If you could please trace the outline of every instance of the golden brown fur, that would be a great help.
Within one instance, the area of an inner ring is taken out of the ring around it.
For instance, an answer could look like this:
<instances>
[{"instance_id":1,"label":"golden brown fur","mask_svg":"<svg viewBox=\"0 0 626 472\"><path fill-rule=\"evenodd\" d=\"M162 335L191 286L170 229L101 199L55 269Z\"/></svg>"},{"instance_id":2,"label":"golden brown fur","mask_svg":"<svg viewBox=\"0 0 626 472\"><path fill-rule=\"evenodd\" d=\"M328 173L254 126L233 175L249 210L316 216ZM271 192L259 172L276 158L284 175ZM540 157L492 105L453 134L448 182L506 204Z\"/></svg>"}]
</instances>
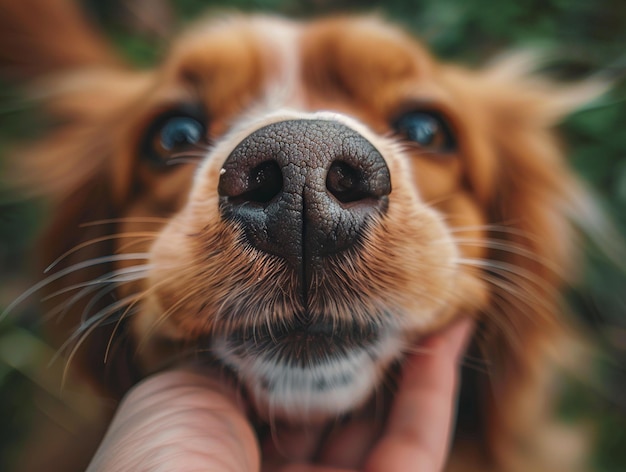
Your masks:
<instances>
[{"instance_id":1,"label":"golden brown fur","mask_svg":"<svg viewBox=\"0 0 626 472\"><path fill-rule=\"evenodd\" d=\"M92 298L72 299L73 292L53 298L51 308L68 306L59 323L51 323L51 335L59 345L69 340L70 365L117 398L144 374L163 367L216 332L232 330L245 321L224 320L224 314L259 307L253 322L288 320L301 306L293 275L274 259L244 250L237 228L220 220L216 192L222 163L235 144L260 126L282 118L323 111L338 112L380 149L389 167L393 187L387 213L372 229L362 250L335 258L319 274L309 304L341 322L355 305L364 313L377 313L382 305L403 314L408 340L436 330L460 315L478 319L475 355L480 355L489 374L469 376L463 391L473 411L460 413L471 421L463 425L451 463L455 470L561 470L536 445L550 422L548 349L561 346L564 320L559 290L576 268L573 227L568 219L586 198L565 160L551 128L562 116L591 96L591 90L560 87L529 76L522 56L502 62L475 72L438 62L405 33L373 17L338 18L299 23L264 17L236 17L197 24L177 41L159 68L141 73L124 66L69 9L56 11L71 24L62 43L45 29L33 34L38 40L15 49L9 45L18 36L0 35L0 61L11 64L10 75L37 79L47 109L60 123L45 137L20 152L30 186L43 190L56 202L51 223L41 243L45 265L63 256L53 268L55 274L84 261L109 255L148 253L71 272L47 285L48 294L141 264L150 259L146 277L116 287L117 303L104 298L83 315ZM157 171L138 156L142 137L153 120L168 108L187 102L199 103L209 118L207 147L193 151L195 162ZM424 109L445 115L459 146L453 153L431 153L394 135L390 122L409 109ZM34 27L16 8L11 13L18 27ZM19 64L26 51L34 64ZM81 320L97 313L97 322Z\"/></svg>"}]
</instances>

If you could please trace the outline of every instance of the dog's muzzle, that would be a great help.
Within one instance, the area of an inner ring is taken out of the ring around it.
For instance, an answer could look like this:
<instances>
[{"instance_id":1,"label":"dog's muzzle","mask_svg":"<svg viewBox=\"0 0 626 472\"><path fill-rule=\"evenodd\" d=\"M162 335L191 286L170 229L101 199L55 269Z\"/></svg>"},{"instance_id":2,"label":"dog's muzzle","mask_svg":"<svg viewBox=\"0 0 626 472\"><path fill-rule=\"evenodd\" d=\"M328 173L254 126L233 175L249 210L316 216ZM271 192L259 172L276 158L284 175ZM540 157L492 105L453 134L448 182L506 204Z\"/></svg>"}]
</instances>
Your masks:
<instances>
[{"instance_id":1,"label":"dog's muzzle","mask_svg":"<svg viewBox=\"0 0 626 472\"><path fill-rule=\"evenodd\" d=\"M223 164L218 187L220 211L222 219L240 230L245 243L264 254L281 259L299 287L302 311L293 313L291 319L275 320L271 317L215 338L215 348L218 358L242 377L256 398L283 404L285 411L299 411L304 404L313 411L336 413L351 407L357 397L364 397L370 390L376 370L370 366L365 373L362 368L376 358L388 357L390 335L382 319L367 322L343 312L341 320L335 314L315 312L311 297L333 297L317 286L321 273L332 273L329 262L349 259L350 253L362 250L359 243L387 211L391 189L390 172L383 157L370 141L353 129L337 121L318 119L295 119L270 124L253 132L239 142Z\"/></svg>"}]
</instances>

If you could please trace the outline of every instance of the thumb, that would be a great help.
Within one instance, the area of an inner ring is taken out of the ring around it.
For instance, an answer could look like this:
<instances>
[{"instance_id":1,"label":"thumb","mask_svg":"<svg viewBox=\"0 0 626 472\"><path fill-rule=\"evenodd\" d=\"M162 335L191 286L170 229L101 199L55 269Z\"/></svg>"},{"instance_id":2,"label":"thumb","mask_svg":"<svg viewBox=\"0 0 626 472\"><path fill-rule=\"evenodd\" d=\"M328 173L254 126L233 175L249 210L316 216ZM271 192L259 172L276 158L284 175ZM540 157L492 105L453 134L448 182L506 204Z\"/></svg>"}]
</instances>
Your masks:
<instances>
[{"instance_id":1,"label":"thumb","mask_svg":"<svg viewBox=\"0 0 626 472\"><path fill-rule=\"evenodd\" d=\"M135 387L123 400L100 446L89 467L87 472L102 472L126 470L140 471L175 470L182 472L200 470L220 470L236 472L255 472L259 470L259 450L254 433L243 412L232 395L225 394L223 387L203 375L186 371L170 371L152 377Z\"/></svg>"}]
</instances>

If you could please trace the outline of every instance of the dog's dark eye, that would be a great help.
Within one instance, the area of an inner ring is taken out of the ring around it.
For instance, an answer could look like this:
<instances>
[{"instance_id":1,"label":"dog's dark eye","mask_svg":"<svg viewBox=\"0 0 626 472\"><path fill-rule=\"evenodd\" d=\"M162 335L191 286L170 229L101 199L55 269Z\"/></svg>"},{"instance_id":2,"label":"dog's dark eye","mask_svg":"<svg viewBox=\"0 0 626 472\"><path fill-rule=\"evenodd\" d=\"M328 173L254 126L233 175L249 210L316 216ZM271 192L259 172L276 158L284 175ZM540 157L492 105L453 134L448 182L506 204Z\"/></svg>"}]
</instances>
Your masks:
<instances>
[{"instance_id":1,"label":"dog's dark eye","mask_svg":"<svg viewBox=\"0 0 626 472\"><path fill-rule=\"evenodd\" d=\"M199 113L187 114L179 111L165 114L158 118L149 128L142 146L142 154L153 164L160 166L186 162L201 156L207 145L205 120Z\"/></svg>"},{"instance_id":2,"label":"dog's dark eye","mask_svg":"<svg viewBox=\"0 0 626 472\"><path fill-rule=\"evenodd\" d=\"M401 115L393 124L394 130L408 140L416 143L421 147L429 151L441 153L453 152L456 148L456 142L448 124L438 113L427 111L413 111Z\"/></svg>"},{"instance_id":3,"label":"dog's dark eye","mask_svg":"<svg viewBox=\"0 0 626 472\"><path fill-rule=\"evenodd\" d=\"M202 139L204 131L204 126L198 121L189 117L174 117L167 122L163 127L159 136L159 140L156 144L162 148L166 152L171 152L178 148L196 144Z\"/></svg>"}]
</instances>

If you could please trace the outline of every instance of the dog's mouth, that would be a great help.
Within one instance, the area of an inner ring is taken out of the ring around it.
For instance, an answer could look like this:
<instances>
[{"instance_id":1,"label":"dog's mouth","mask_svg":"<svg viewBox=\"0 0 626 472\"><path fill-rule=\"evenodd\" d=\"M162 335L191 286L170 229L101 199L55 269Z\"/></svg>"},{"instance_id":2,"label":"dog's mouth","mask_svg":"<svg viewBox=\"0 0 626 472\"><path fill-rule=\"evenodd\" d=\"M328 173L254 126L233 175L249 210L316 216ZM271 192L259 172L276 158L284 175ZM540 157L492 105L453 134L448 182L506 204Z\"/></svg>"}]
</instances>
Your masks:
<instances>
[{"instance_id":1,"label":"dog's mouth","mask_svg":"<svg viewBox=\"0 0 626 472\"><path fill-rule=\"evenodd\" d=\"M261 356L278 363L304 368L311 367L329 362L335 359L347 356L351 352L355 350L372 348L380 338L383 328L379 325L371 323L320 321L304 322L300 321L304 316L295 316L296 321L289 323L266 324L259 326L241 328L231 332L225 336L225 341L235 356Z\"/></svg>"},{"instance_id":2,"label":"dog's mouth","mask_svg":"<svg viewBox=\"0 0 626 472\"><path fill-rule=\"evenodd\" d=\"M306 418L325 417L330 414L339 414L352 408L368 398L380 374L397 355L398 336L396 331L384 323L323 320L302 322L300 316L297 321L242 328L215 337L213 341L213 351L218 360L236 375L251 395L261 416L274 415L289 418Z\"/></svg>"}]
</instances>

